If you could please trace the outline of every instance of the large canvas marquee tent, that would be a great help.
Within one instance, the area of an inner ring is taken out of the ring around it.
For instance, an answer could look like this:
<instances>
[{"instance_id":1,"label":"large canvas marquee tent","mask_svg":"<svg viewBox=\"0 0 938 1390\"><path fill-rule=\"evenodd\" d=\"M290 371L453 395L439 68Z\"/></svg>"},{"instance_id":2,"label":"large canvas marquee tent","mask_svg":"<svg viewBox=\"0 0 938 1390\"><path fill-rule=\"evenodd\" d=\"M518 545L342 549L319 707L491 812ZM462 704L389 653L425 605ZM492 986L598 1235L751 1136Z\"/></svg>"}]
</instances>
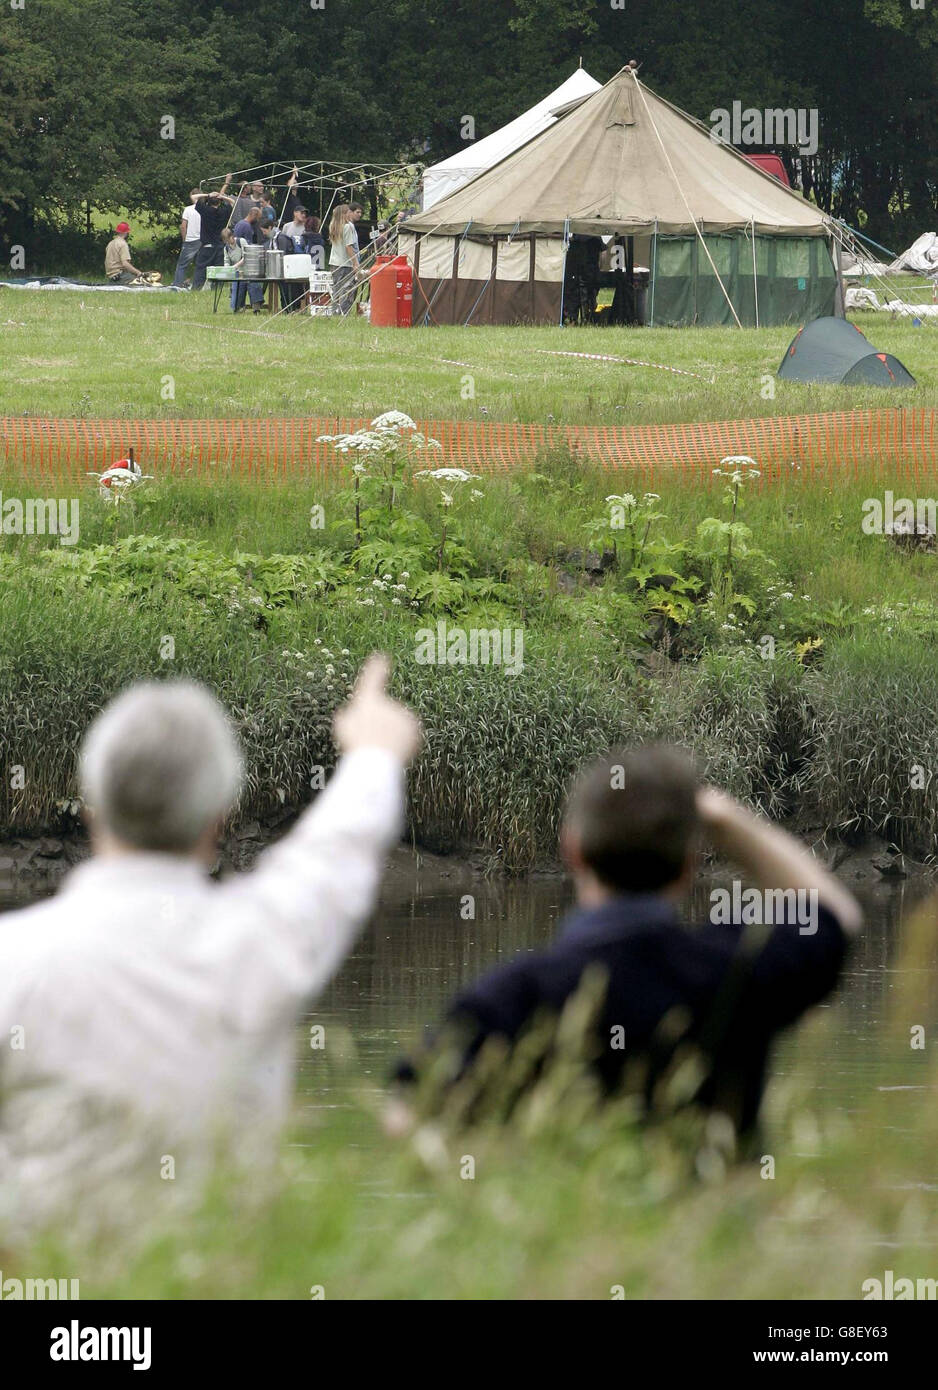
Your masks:
<instances>
[{"instance_id":1,"label":"large canvas marquee tent","mask_svg":"<svg viewBox=\"0 0 938 1390\"><path fill-rule=\"evenodd\" d=\"M399 246L415 269L414 322L463 323L560 322L570 240L575 234L622 238L632 260L650 268L644 321L653 325L714 324L767 325L806 320L836 312L838 279L832 259L832 228L819 209L711 137L707 128L645 87L629 65L593 94L573 101L546 130L445 199L406 222Z\"/></svg>"},{"instance_id":2,"label":"large canvas marquee tent","mask_svg":"<svg viewBox=\"0 0 938 1390\"><path fill-rule=\"evenodd\" d=\"M539 103L500 129L470 144L452 156L426 169L422 179L422 207L428 209L486 170L490 168L554 123L556 119L555 112L571 103L600 89L600 84L580 67L563 83Z\"/></svg>"}]
</instances>

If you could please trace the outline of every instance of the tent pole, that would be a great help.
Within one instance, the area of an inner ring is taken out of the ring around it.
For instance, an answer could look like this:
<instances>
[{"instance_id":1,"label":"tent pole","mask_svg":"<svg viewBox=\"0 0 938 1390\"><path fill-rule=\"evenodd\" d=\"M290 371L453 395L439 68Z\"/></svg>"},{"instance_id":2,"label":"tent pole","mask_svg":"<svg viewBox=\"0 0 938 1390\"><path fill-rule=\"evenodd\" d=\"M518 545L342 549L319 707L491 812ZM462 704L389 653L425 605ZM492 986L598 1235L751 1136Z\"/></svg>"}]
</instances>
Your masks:
<instances>
[{"instance_id":1,"label":"tent pole","mask_svg":"<svg viewBox=\"0 0 938 1390\"><path fill-rule=\"evenodd\" d=\"M488 288L496 274L497 267L498 239L497 234L493 234L493 246L492 267L483 288L472 307L463 325L468 326ZM471 217L460 240L460 247L467 236L472 222ZM520 219L516 224L516 229L520 224Z\"/></svg>"},{"instance_id":2,"label":"tent pole","mask_svg":"<svg viewBox=\"0 0 938 1390\"><path fill-rule=\"evenodd\" d=\"M755 319L755 325L757 329L760 327L758 293L756 249L754 218L751 219L752 242L753 275L754 279Z\"/></svg>"},{"instance_id":3,"label":"tent pole","mask_svg":"<svg viewBox=\"0 0 938 1390\"><path fill-rule=\"evenodd\" d=\"M652 239L651 295L649 326L654 326L654 307L656 275L658 228L658 218L655 221L655 228Z\"/></svg>"},{"instance_id":4,"label":"tent pole","mask_svg":"<svg viewBox=\"0 0 938 1390\"><path fill-rule=\"evenodd\" d=\"M845 294L841 243L832 235L831 240L832 255L837 279L837 284L835 300L835 316L845 318Z\"/></svg>"},{"instance_id":5,"label":"tent pole","mask_svg":"<svg viewBox=\"0 0 938 1390\"><path fill-rule=\"evenodd\" d=\"M569 246L569 234L570 220L568 216L565 220L563 233L564 241L562 276L561 287L560 326L564 327L564 317L563 310L565 287L567 257Z\"/></svg>"}]
</instances>

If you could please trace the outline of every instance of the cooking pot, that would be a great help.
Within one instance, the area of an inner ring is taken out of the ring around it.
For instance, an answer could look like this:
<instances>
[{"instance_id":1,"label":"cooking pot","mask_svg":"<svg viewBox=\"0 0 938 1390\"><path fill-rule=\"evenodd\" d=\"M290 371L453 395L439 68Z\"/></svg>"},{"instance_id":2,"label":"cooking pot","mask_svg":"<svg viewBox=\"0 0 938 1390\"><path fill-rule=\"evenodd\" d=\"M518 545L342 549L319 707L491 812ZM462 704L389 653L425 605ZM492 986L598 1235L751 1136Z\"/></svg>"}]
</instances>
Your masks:
<instances>
[{"instance_id":1,"label":"cooking pot","mask_svg":"<svg viewBox=\"0 0 938 1390\"><path fill-rule=\"evenodd\" d=\"M241 268L241 274L243 279L262 279L265 275L266 252L264 247L249 245L244 248L244 262Z\"/></svg>"}]
</instances>

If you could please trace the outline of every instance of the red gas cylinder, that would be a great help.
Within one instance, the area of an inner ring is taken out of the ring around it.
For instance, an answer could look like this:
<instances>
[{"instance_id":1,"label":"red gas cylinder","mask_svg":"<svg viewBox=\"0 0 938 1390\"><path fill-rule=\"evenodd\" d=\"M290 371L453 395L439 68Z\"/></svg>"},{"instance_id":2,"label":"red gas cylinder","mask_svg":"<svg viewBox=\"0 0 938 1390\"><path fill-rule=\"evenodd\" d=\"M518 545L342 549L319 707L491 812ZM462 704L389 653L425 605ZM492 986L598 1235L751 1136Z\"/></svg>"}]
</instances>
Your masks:
<instances>
[{"instance_id":1,"label":"red gas cylinder","mask_svg":"<svg viewBox=\"0 0 938 1390\"><path fill-rule=\"evenodd\" d=\"M375 326L396 326L398 321L397 292L397 272L399 268L392 257L385 255L376 257L374 269L370 277L371 307L371 323Z\"/></svg>"},{"instance_id":2,"label":"red gas cylinder","mask_svg":"<svg viewBox=\"0 0 938 1390\"><path fill-rule=\"evenodd\" d=\"M398 327L412 327L413 303L413 269L405 257L399 257L395 265L396 275L396 323Z\"/></svg>"}]
</instances>

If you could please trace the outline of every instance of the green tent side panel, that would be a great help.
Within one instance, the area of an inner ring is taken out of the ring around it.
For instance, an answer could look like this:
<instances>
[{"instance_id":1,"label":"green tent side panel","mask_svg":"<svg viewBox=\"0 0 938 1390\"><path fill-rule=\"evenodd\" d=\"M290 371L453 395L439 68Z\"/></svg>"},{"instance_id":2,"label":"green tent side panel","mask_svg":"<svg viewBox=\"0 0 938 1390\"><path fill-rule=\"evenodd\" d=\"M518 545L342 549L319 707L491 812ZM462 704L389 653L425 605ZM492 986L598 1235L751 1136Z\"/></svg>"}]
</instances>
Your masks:
<instances>
[{"instance_id":1,"label":"green tent side panel","mask_svg":"<svg viewBox=\"0 0 938 1390\"><path fill-rule=\"evenodd\" d=\"M648 296L653 294L654 322L656 326L675 326L694 323L695 318L696 245L694 239L665 237L658 236L653 254L654 272L654 285Z\"/></svg>"},{"instance_id":2,"label":"green tent side panel","mask_svg":"<svg viewBox=\"0 0 938 1390\"><path fill-rule=\"evenodd\" d=\"M836 273L824 238L757 235L755 241L746 233L705 236L706 253L697 237L658 236L655 255L654 320L655 326L713 325L734 324L736 320L721 286L721 280L743 326L774 326L832 314L835 306Z\"/></svg>"}]
</instances>

